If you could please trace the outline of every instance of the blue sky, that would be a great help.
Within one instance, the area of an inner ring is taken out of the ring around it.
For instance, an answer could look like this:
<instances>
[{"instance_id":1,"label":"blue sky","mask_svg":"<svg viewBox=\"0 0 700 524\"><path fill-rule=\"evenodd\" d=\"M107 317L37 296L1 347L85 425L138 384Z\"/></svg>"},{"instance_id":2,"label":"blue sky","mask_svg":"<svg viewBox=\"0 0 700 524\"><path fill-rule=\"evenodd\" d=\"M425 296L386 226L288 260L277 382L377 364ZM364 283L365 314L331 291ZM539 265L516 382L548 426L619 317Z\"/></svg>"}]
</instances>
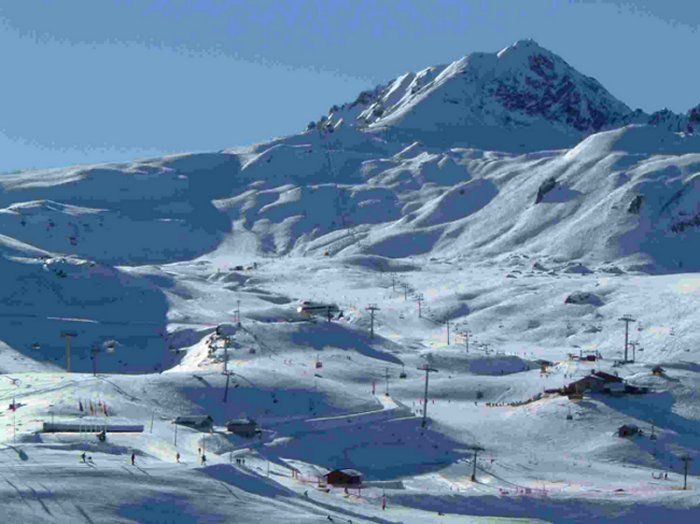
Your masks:
<instances>
[{"instance_id":1,"label":"blue sky","mask_svg":"<svg viewBox=\"0 0 700 524\"><path fill-rule=\"evenodd\" d=\"M451 61L473 51L495 51L521 38L533 38L584 73L593 76L629 106L651 111L664 107L683 112L700 102L700 72L696 57L700 44L700 1L598 0L585 1L519 0L248 0L0 0L0 48L4 64L0 85L0 171L130 159L172 152L211 150L252 143L301 130L335 103L353 100L359 91L408 71Z\"/></svg>"}]
</instances>

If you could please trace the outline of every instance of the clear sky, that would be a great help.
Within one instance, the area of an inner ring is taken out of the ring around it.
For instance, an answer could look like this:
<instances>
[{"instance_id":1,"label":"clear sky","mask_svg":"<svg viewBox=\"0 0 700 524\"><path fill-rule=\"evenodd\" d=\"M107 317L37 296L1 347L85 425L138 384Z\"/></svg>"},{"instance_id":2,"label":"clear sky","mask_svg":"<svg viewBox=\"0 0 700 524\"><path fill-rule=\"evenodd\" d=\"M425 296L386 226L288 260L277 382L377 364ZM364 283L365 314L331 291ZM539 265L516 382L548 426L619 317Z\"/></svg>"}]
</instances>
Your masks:
<instances>
[{"instance_id":1,"label":"clear sky","mask_svg":"<svg viewBox=\"0 0 700 524\"><path fill-rule=\"evenodd\" d=\"M358 92L408 71L451 61L473 51L495 51L521 38L533 38L584 73L593 76L630 107L653 111L664 107L683 112L700 102L700 69L697 56L700 49L700 1L692 0L526 0L69 0L0 0L0 52L3 59L0 80L0 171L138 158L172 152L213 150L256 142L302 130L307 122L325 113L332 104L353 100Z\"/></svg>"}]
</instances>

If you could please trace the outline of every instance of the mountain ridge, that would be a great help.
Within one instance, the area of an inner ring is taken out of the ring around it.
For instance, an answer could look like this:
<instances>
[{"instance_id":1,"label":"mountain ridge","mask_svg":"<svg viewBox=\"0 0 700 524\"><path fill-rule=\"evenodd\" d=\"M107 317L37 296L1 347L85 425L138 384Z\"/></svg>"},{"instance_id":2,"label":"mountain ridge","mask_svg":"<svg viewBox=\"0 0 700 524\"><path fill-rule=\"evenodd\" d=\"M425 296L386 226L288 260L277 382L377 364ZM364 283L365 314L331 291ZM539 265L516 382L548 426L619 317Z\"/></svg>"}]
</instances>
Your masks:
<instances>
[{"instance_id":1,"label":"mountain ridge","mask_svg":"<svg viewBox=\"0 0 700 524\"><path fill-rule=\"evenodd\" d=\"M454 144L473 145L480 148L516 151L546 149L549 141L550 147L567 147L596 132L631 124L650 124L675 132L694 133L700 129L700 103L684 114L677 114L665 109L649 114L639 109L633 110L611 94L594 78L580 73L563 59L530 39L517 41L495 53L471 53L447 65L431 66L416 73L406 73L387 83L361 93L354 102L334 106L318 121L309 123L307 130L319 126L329 130L344 124L377 131L391 132L406 139L412 137L426 141L426 130L435 130L443 139L451 132ZM533 140L538 134L546 135L545 140ZM493 139L482 139L483 134L493 135ZM503 133L504 128L510 130L510 136Z\"/></svg>"}]
</instances>

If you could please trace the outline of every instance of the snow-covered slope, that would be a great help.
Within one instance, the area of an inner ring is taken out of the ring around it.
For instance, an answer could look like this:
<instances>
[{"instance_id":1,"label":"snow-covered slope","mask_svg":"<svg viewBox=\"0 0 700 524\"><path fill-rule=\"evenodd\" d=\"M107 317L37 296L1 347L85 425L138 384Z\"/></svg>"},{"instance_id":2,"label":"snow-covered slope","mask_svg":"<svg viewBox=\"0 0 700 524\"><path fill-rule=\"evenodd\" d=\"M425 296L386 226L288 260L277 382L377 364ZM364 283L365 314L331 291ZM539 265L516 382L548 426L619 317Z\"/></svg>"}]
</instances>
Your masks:
<instances>
[{"instance_id":1,"label":"snow-covered slope","mask_svg":"<svg viewBox=\"0 0 700 524\"><path fill-rule=\"evenodd\" d=\"M581 74L560 57L530 40L521 40L495 53L473 53L447 65L431 67L415 73L407 73L387 84L362 93L354 102L332 107L327 116L311 126L320 125L332 128L341 122L374 130L388 136L418 139L434 145L458 145L503 151L527 151L565 147L592 133L632 123L647 123L677 132L692 132L700 127L700 113L697 106L681 116L665 110L649 115L639 110L633 111L612 95L595 79Z\"/></svg>"},{"instance_id":2,"label":"snow-covered slope","mask_svg":"<svg viewBox=\"0 0 700 524\"><path fill-rule=\"evenodd\" d=\"M0 430L9 514L20 520L145 522L285 520L291 522L478 522L480 516L524 517L555 522L677 520L700 512L696 495L678 491L680 455L692 455L691 484L700 470L698 390L700 267L700 135L692 133L698 113L645 115L625 107L596 82L530 41L521 41L496 54L473 54L448 66L428 68L362 95L303 133L233 150L0 176L0 371L0 396L17 406ZM618 374L651 392L634 398L591 395L580 401L544 392L588 375L595 368ZM41 422L54 418L90 427L115 420L144 425L144 434L112 434L100 444L90 430L76 434L41 434ZM316 489L319 474L336 467L354 467L367 475L362 493ZM224 431L226 419L253 416L263 428L261 439L247 440ZM216 423L210 435L171 424L182 414L210 414ZM623 314L633 314L634 363L621 364ZM329 319L304 316L297 308L303 300L336 305L342 312ZM613 432L625 422L655 428L654 438L619 439ZM423 364L432 365L427 427L422 426ZM66 373L65 331L72 333L71 374ZM471 482L473 448L484 448L477 462L478 482ZM603 361L571 360L584 351L601 353ZM95 455L94 464L76 463L80 449ZM198 449L207 449L208 465L198 463ZM668 469L669 481L649 475ZM657 363L666 369L660 376L650 374ZM107 404L110 415L93 408ZM552 364L541 374L541 359Z\"/></svg>"}]
</instances>

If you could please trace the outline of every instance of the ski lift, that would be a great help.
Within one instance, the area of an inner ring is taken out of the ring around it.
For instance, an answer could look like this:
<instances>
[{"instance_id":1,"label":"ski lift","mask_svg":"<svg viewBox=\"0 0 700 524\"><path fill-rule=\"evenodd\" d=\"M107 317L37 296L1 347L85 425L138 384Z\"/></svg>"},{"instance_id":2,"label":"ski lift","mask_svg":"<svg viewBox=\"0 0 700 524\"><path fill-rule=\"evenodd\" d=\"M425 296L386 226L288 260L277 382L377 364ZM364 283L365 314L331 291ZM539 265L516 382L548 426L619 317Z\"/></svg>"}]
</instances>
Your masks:
<instances>
[{"instance_id":1,"label":"ski lift","mask_svg":"<svg viewBox=\"0 0 700 524\"><path fill-rule=\"evenodd\" d=\"M402 379L408 378L407 377L407 375L405 371L405 365L402 365L402 370L400 374L399 373L399 378Z\"/></svg>"}]
</instances>

